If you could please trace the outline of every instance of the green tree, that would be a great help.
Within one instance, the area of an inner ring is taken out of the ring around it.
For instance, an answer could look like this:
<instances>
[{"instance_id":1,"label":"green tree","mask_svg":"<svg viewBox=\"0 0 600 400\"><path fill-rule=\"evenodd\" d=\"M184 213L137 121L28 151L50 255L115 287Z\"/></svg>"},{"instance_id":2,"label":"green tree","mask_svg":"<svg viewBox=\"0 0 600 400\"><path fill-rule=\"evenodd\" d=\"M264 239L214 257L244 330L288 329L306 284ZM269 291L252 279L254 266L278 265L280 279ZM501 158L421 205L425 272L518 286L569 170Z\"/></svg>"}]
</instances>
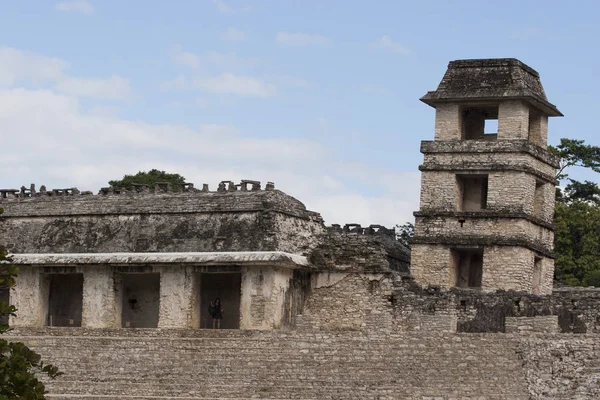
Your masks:
<instances>
[{"instance_id":1,"label":"green tree","mask_svg":"<svg viewBox=\"0 0 600 400\"><path fill-rule=\"evenodd\" d=\"M578 140L562 138L559 145L555 146L549 146L549 150L560 158L560 165L556 177L558 181L568 178L566 171L569 168L575 166L589 168L596 172L600 172L600 147L588 145L585 144L583 140Z\"/></svg>"},{"instance_id":2,"label":"green tree","mask_svg":"<svg viewBox=\"0 0 600 400\"><path fill-rule=\"evenodd\" d=\"M560 158L560 166L556 177L558 181L568 181L564 189L557 188L557 194L554 220L555 230L555 250L557 257L555 264L555 279L564 284L572 286L585 285L595 285L600 274L600 250L597 245L600 241L600 189L596 183L588 180L582 182L569 178L567 170L572 167L579 167L588 168L596 172L600 172L600 147L587 145L583 141L563 138L557 147L549 146L549 150Z\"/></svg>"},{"instance_id":3,"label":"green tree","mask_svg":"<svg viewBox=\"0 0 600 400\"><path fill-rule=\"evenodd\" d=\"M0 338L0 400L37 400L44 399L45 389L44 384L35 377L44 374L53 379L61 374L56 367L42 362L40 355L31 350L24 344L20 342L10 342ZM9 290L15 283L15 278L18 272L17 268L10 263L10 259L5 248L0 247L0 290ZM6 321L7 317L16 313L16 309L5 301L0 301L0 334L4 334L10 330Z\"/></svg>"},{"instance_id":4,"label":"green tree","mask_svg":"<svg viewBox=\"0 0 600 400\"><path fill-rule=\"evenodd\" d=\"M555 264L555 280L570 286L577 286L588 284L588 280L600 271L600 232L600 208L595 204L579 200L574 200L567 202L558 202L555 211L554 224L556 228L555 235L555 250L557 257Z\"/></svg>"},{"instance_id":5,"label":"green tree","mask_svg":"<svg viewBox=\"0 0 600 400\"><path fill-rule=\"evenodd\" d=\"M123 187L128 189L132 189L134 184L144 184L152 186L156 183L163 182L171 183L173 190L179 190L186 181L184 177L179 174L173 173L169 173L155 169L146 172L140 171L134 175L124 175L123 179L109 181L109 185L116 187Z\"/></svg>"},{"instance_id":6,"label":"green tree","mask_svg":"<svg viewBox=\"0 0 600 400\"><path fill-rule=\"evenodd\" d=\"M414 226L411 222L407 222L402 225L395 225L396 231L396 239L403 244L409 248L411 247L410 241L414 235Z\"/></svg>"}]
</instances>

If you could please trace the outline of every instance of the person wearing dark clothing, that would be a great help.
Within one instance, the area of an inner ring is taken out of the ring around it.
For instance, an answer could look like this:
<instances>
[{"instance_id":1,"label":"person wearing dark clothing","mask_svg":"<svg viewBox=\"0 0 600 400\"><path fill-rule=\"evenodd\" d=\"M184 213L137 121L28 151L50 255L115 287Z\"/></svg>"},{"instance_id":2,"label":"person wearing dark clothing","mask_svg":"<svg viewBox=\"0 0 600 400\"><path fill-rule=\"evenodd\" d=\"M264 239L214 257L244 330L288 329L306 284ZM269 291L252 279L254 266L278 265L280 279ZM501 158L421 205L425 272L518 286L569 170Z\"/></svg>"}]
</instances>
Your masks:
<instances>
[{"instance_id":1,"label":"person wearing dark clothing","mask_svg":"<svg viewBox=\"0 0 600 400\"><path fill-rule=\"evenodd\" d=\"M220 298L216 298L215 301L210 303L209 312L212 317L213 321L213 329L218 328L216 329L220 329L220 323L222 318L223 310L221 305Z\"/></svg>"}]
</instances>

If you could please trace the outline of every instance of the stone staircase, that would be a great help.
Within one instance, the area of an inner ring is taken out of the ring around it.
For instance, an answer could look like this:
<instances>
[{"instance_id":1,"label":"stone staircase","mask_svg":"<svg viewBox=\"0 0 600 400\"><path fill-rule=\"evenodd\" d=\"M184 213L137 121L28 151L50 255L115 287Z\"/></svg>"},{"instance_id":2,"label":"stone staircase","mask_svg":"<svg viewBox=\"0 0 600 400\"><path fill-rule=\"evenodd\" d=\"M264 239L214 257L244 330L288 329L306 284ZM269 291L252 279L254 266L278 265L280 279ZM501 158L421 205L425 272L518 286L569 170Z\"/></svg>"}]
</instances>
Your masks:
<instances>
[{"instance_id":1,"label":"stone staircase","mask_svg":"<svg viewBox=\"0 0 600 400\"><path fill-rule=\"evenodd\" d=\"M25 342L42 355L45 360L59 366L64 375L48 384L49 399L135 399L139 400L166 399L204 400L211 399L446 399L455 398L500 399L527 399L528 393L520 361L515 351L516 345L508 337L499 340L500 335L473 334L434 336L404 335L370 336L357 332L330 333L229 331L225 330L173 331L133 329L129 330L89 330L78 328L50 328L15 332L15 338Z\"/></svg>"}]
</instances>

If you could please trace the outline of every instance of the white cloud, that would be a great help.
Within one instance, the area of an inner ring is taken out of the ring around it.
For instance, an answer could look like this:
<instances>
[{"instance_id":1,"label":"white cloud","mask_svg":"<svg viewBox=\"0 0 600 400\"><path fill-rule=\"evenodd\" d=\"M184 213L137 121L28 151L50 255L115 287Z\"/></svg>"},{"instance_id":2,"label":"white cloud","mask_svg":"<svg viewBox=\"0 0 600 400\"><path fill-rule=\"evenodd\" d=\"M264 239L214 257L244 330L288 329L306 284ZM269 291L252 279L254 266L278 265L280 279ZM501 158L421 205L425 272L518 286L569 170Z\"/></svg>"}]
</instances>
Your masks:
<instances>
[{"instance_id":1,"label":"white cloud","mask_svg":"<svg viewBox=\"0 0 600 400\"><path fill-rule=\"evenodd\" d=\"M161 86L162 90L178 90L183 89L186 87L187 81L186 77L184 75L180 74L175 78L169 81L163 82Z\"/></svg>"},{"instance_id":2,"label":"white cloud","mask_svg":"<svg viewBox=\"0 0 600 400\"><path fill-rule=\"evenodd\" d=\"M332 40L323 36L303 33L278 32L276 35L276 42L281 45L286 46L328 46L332 44Z\"/></svg>"},{"instance_id":3,"label":"white cloud","mask_svg":"<svg viewBox=\"0 0 600 400\"><path fill-rule=\"evenodd\" d=\"M243 41L247 40L247 34L244 32L232 27L230 27L222 34L222 38L225 40L232 41Z\"/></svg>"},{"instance_id":4,"label":"white cloud","mask_svg":"<svg viewBox=\"0 0 600 400\"><path fill-rule=\"evenodd\" d=\"M71 11L80 13L86 15L92 15L94 11L94 6L89 2L85 0L75 0L73 1L61 1L55 5L56 10L69 12Z\"/></svg>"},{"instance_id":5,"label":"white cloud","mask_svg":"<svg viewBox=\"0 0 600 400\"><path fill-rule=\"evenodd\" d=\"M39 84L58 79L62 76L65 70L69 68L69 64L59 59L55 58L46 57L6 47L0 48L0 86L10 86L25 81Z\"/></svg>"},{"instance_id":6,"label":"white cloud","mask_svg":"<svg viewBox=\"0 0 600 400\"><path fill-rule=\"evenodd\" d=\"M228 5L228 4L221 0L213 0L213 5L214 3L217 8L217 10L221 13L225 13L225 14L234 12L234 9Z\"/></svg>"},{"instance_id":7,"label":"white cloud","mask_svg":"<svg viewBox=\"0 0 600 400\"><path fill-rule=\"evenodd\" d=\"M400 54L408 54L411 52L400 43L395 41L388 35L384 35L378 39L370 44L371 47L376 48L382 49L394 52Z\"/></svg>"},{"instance_id":8,"label":"white cloud","mask_svg":"<svg viewBox=\"0 0 600 400\"><path fill-rule=\"evenodd\" d=\"M76 98L56 93L51 90L29 90L17 88L0 90L0 132L11 132L10 151L4 155L0 168L0 187L19 187L30 183L45 184L50 188L77 186L81 189L96 191L110 180L141 170L156 168L179 173L195 184L209 183L212 191L220 180L254 179L275 182L277 187L304 202L308 208L322 213L327 223L357 222L362 224L377 223L390 226L412 219L411 213L418 207L419 174L377 170L359 162L345 164L337 161L330 150L311 140L303 139L253 137L231 126L203 125L195 129L182 125L159 125L123 119L108 112L86 112Z\"/></svg>"},{"instance_id":9,"label":"white cloud","mask_svg":"<svg viewBox=\"0 0 600 400\"><path fill-rule=\"evenodd\" d=\"M90 97L100 99L110 99L114 100L123 99L127 97L131 91L128 80L118 76L114 75L106 79L89 79L68 77L60 80L56 83L56 88L59 92L78 97Z\"/></svg>"},{"instance_id":10,"label":"white cloud","mask_svg":"<svg viewBox=\"0 0 600 400\"><path fill-rule=\"evenodd\" d=\"M196 68L200 67L201 63L200 57L189 52L185 52L179 51L174 56L174 60L176 64L183 66L192 68Z\"/></svg>"},{"instance_id":11,"label":"white cloud","mask_svg":"<svg viewBox=\"0 0 600 400\"><path fill-rule=\"evenodd\" d=\"M277 93L277 89L275 85L250 76L240 76L229 73L225 73L218 76L207 78L199 78L194 81L194 86L198 88L212 93L221 94L233 94L242 96L259 97L263 98L273 96Z\"/></svg>"},{"instance_id":12,"label":"white cloud","mask_svg":"<svg viewBox=\"0 0 600 400\"><path fill-rule=\"evenodd\" d=\"M234 53L226 53L210 52L200 55L185 51L182 51L180 47L176 45L173 60L177 65L195 69L213 67L229 70L254 67L260 64L262 60L254 57L246 58L240 58Z\"/></svg>"},{"instance_id":13,"label":"white cloud","mask_svg":"<svg viewBox=\"0 0 600 400\"><path fill-rule=\"evenodd\" d=\"M250 10L251 7L247 6L241 7L233 7L229 5L229 4L222 0L212 0L213 4L217 7L218 12L222 13L223 14L231 14L239 12L244 12Z\"/></svg>"},{"instance_id":14,"label":"white cloud","mask_svg":"<svg viewBox=\"0 0 600 400\"><path fill-rule=\"evenodd\" d=\"M312 86L310 82L306 80L290 76L284 75L280 75L282 76L277 76L273 77L273 80L283 85L295 87L308 88L306 87Z\"/></svg>"},{"instance_id":15,"label":"white cloud","mask_svg":"<svg viewBox=\"0 0 600 400\"><path fill-rule=\"evenodd\" d=\"M10 48L0 48L0 86L11 87L19 84L44 85L53 84L59 92L68 94L73 96L90 97L102 99L124 99L131 90L127 79L114 75L109 78L101 79L72 77L66 73L70 64L60 59L47 57Z\"/></svg>"}]
</instances>

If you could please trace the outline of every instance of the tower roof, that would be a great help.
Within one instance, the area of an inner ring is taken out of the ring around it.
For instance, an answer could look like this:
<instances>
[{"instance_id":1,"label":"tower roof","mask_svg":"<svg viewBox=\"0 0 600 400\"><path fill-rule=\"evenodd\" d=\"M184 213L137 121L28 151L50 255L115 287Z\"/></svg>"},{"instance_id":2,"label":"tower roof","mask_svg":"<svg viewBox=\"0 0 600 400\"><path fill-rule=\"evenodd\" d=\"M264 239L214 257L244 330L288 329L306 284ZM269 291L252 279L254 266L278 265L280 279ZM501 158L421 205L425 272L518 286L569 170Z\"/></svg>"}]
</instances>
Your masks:
<instances>
[{"instance_id":1,"label":"tower roof","mask_svg":"<svg viewBox=\"0 0 600 400\"><path fill-rule=\"evenodd\" d=\"M506 58L502 59L476 59L451 61L445 74L437 89L429 92L421 98L423 102L433 107L440 103L451 102L493 101L515 99L523 99L550 116L559 116L563 115L556 107L548 101L537 71L518 60L513 58Z\"/></svg>"}]
</instances>

